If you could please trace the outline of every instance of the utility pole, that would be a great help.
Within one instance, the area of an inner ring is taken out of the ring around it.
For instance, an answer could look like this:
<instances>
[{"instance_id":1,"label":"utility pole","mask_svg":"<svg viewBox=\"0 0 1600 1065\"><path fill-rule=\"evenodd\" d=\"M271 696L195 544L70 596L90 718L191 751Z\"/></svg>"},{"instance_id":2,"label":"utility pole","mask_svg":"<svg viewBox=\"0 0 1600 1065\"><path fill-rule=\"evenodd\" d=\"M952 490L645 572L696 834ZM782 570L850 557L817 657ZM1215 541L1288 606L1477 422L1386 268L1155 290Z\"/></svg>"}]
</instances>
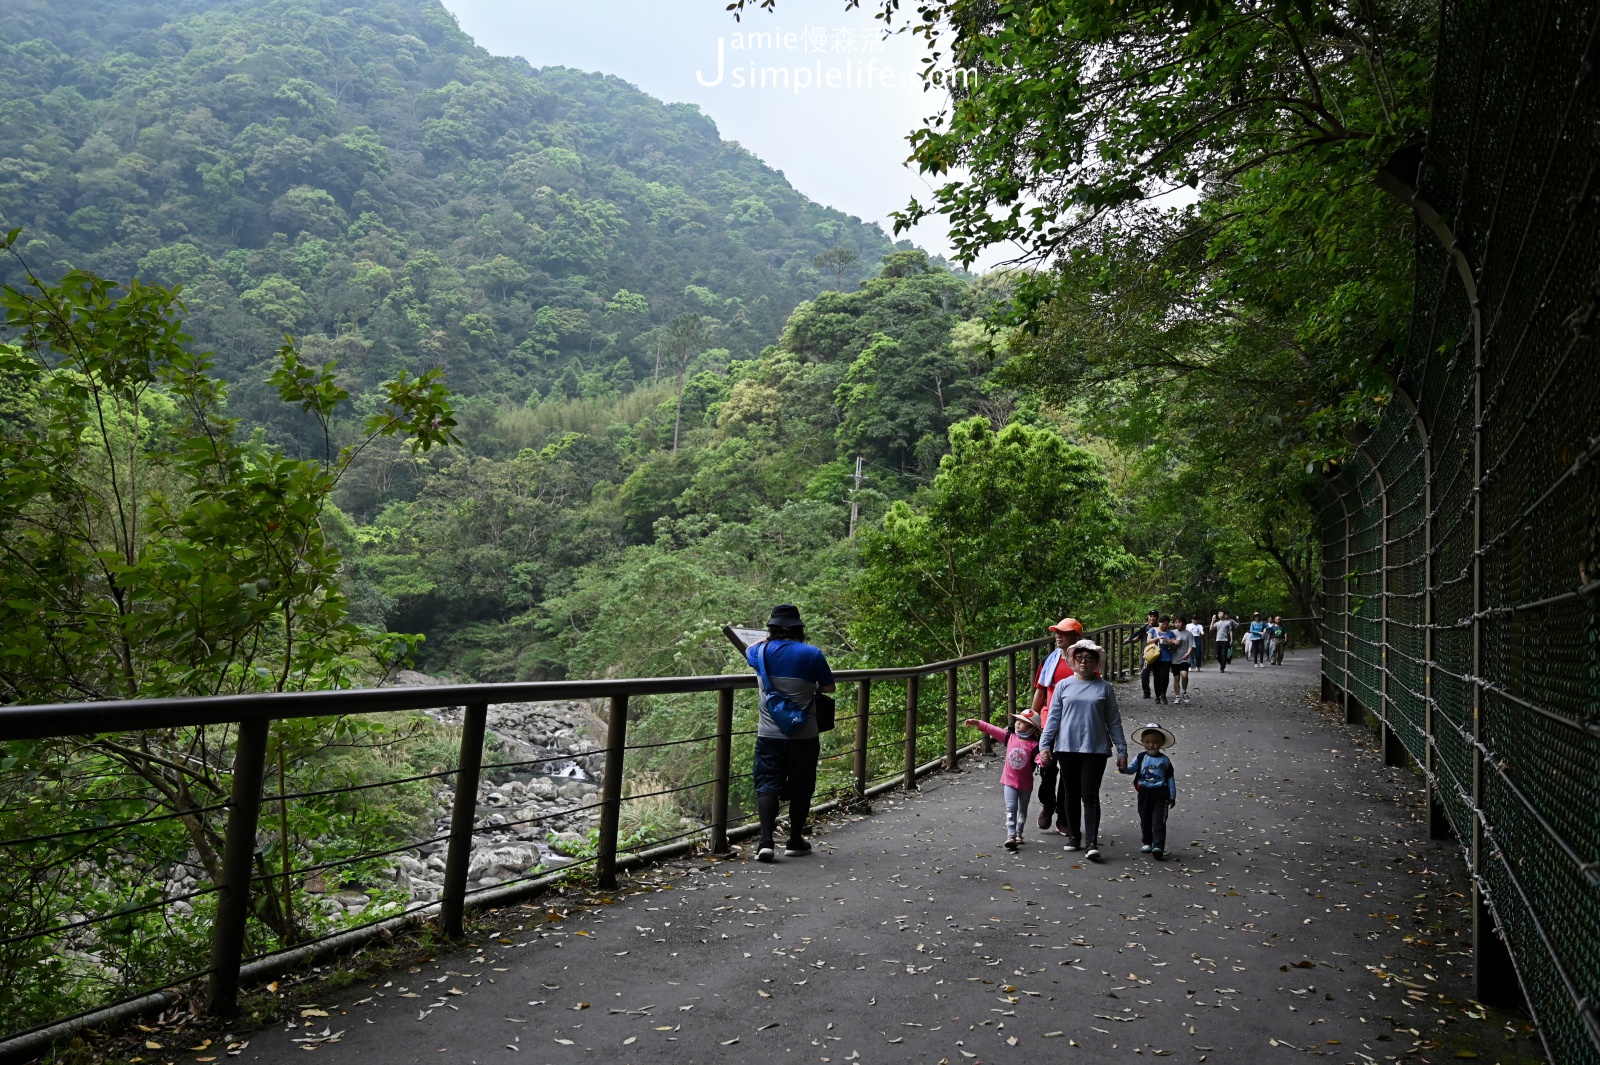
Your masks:
<instances>
[{"instance_id":1,"label":"utility pole","mask_svg":"<svg viewBox=\"0 0 1600 1065\"><path fill-rule=\"evenodd\" d=\"M854 488L851 495L850 510L849 539L853 540L855 536L858 513L858 503L856 499L856 495L860 488L863 475L863 458L857 455L854 476Z\"/></svg>"}]
</instances>

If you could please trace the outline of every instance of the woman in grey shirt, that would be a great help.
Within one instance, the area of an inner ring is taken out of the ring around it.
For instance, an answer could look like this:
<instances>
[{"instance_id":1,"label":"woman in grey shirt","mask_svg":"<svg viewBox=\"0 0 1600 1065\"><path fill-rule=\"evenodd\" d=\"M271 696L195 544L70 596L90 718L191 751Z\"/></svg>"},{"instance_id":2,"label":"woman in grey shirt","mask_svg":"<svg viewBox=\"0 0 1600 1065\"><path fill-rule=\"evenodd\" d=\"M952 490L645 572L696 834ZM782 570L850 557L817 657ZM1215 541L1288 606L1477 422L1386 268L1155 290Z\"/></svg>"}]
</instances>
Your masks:
<instances>
[{"instance_id":1,"label":"woman in grey shirt","mask_svg":"<svg viewBox=\"0 0 1600 1065\"><path fill-rule=\"evenodd\" d=\"M1096 676L1103 654L1102 648L1087 639L1074 644L1069 652L1074 675L1058 684L1052 698L1047 722L1040 744L1042 764L1059 763L1065 809L1056 811L1058 819L1064 817L1068 826L1067 851L1084 850L1087 858L1098 861L1101 856L1097 841L1101 810L1099 793L1108 759L1115 748L1119 770L1127 767L1127 746L1112 684Z\"/></svg>"}]
</instances>

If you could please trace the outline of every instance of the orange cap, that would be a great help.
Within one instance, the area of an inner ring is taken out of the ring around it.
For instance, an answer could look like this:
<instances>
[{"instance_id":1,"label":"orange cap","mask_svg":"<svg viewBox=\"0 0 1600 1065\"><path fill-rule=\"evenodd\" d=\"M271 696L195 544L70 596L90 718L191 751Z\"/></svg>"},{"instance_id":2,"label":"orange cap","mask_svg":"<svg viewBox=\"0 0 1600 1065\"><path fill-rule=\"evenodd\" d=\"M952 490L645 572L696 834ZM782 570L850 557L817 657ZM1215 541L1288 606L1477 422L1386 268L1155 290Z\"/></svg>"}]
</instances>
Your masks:
<instances>
[{"instance_id":1,"label":"orange cap","mask_svg":"<svg viewBox=\"0 0 1600 1065\"><path fill-rule=\"evenodd\" d=\"M1076 618L1066 617L1056 624L1048 627L1048 631L1057 632L1076 632L1082 634L1084 631L1082 624Z\"/></svg>"}]
</instances>

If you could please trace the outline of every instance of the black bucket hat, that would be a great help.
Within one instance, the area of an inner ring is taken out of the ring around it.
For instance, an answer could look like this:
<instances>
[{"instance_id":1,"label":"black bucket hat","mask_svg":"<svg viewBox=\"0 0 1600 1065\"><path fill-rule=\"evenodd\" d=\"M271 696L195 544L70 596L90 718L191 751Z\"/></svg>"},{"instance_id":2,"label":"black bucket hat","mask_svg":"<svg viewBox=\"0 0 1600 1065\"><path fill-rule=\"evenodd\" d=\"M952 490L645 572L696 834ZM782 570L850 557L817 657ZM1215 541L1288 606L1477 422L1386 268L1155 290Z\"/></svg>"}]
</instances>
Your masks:
<instances>
[{"instance_id":1,"label":"black bucket hat","mask_svg":"<svg viewBox=\"0 0 1600 1065\"><path fill-rule=\"evenodd\" d=\"M794 628L803 628L803 624L798 607L791 604L782 604L774 607L767 623L767 627Z\"/></svg>"}]
</instances>

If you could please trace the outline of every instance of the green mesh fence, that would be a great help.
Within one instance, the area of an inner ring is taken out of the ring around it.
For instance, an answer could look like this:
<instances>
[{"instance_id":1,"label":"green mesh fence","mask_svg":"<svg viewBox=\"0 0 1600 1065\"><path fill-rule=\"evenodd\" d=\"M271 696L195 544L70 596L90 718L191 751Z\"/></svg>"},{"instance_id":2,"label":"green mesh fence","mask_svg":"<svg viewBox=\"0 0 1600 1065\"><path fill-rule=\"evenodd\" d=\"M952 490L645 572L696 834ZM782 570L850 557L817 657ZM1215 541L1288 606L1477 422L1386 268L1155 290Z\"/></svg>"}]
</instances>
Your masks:
<instances>
[{"instance_id":1,"label":"green mesh fence","mask_svg":"<svg viewBox=\"0 0 1600 1065\"><path fill-rule=\"evenodd\" d=\"M1392 160L1382 180L1416 207L1419 224L1414 313L1408 355L1392 368L1396 394L1379 425L1326 487L1318 506L1323 538L1323 689L1377 717L1429 777L1439 820L1462 842L1483 917L1475 937L1482 987L1497 951L1507 952L1554 1061L1600 1063L1600 578L1600 342L1600 30L1600 6L1580 0L1517 3L1447 0L1443 7L1433 116L1426 146Z\"/></svg>"}]
</instances>

